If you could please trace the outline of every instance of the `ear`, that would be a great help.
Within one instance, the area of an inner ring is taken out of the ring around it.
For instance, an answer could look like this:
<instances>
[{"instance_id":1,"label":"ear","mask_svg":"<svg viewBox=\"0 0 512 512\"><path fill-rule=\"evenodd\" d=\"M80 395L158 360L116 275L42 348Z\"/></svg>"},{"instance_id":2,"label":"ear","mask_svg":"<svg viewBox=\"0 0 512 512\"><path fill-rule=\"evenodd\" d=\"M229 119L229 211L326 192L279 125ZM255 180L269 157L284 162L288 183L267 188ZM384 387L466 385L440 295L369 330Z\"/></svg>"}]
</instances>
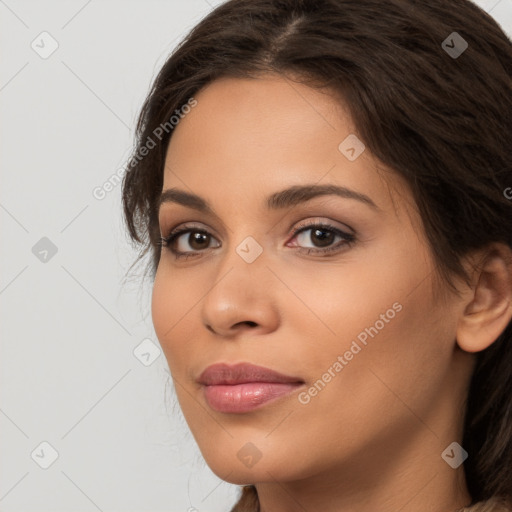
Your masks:
<instances>
[{"instance_id":1,"label":"ear","mask_svg":"<svg viewBox=\"0 0 512 512\"><path fill-rule=\"evenodd\" d=\"M466 295L468 299L457 327L457 342L461 349L468 352L478 352L484 350L494 342L506 328L512 318L512 249L507 245L500 243L494 243L483 251L478 252L476 260L480 262L470 268L470 276L472 273L472 284L470 292Z\"/></svg>"}]
</instances>

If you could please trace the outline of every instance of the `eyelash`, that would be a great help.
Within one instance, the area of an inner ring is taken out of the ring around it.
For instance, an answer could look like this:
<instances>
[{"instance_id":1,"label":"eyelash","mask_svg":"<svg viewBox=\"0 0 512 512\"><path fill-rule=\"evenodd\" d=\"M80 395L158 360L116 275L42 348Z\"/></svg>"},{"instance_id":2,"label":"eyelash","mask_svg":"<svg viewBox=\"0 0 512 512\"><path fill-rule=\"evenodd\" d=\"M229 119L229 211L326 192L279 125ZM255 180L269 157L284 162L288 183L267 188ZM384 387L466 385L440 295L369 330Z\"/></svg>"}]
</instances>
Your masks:
<instances>
[{"instance_id":1,"label":"eyelash","mask_svg":"<svg viewBox=\"0 0 512 512\"><path fill-rule=\"evenodd\" d=\"M352 234L346 233L335 227L326 223L312 221L305 223L297 227L292 234L292 239L301 233L316 228L321 230L333 232L336 235L340 236L343 240L334 246L322 249L308 248L299 248L299 252L308 254L324 254L332 253L336 254L341 251L345 247L351 247L356 241L356 237ZM198 252L207 252L210 248L200 251L193 251L185 252L177 251L171 247L175 240L185 233L200 233L206 235L211 235L207 230L193 226L185 225L183 227L171 231L168 236L159 238L158 246L168 249L178 259L198 256Z\"/></svg>"}]
</instances>

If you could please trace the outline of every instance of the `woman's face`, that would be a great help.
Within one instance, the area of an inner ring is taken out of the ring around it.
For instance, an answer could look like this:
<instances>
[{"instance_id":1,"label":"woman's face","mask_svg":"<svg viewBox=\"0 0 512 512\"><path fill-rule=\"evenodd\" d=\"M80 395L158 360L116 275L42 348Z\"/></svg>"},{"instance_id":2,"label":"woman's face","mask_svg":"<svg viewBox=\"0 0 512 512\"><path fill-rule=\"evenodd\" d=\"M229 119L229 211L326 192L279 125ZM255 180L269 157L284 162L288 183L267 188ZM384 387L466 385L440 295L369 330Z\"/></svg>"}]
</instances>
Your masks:
<instances>
[{"instance_id":1,"label":"woman's face","mask_svg":"<svg viewBox=\"0 0 512 512\"><path fill-rule=\"evenodd\" d=\"M332 96L277 76L268 75L257 79L223 79L213 82L196 96L197 103L174 129L165 164L163 191L180 190L161 204L159 218L162 237L176 229L190 229L162 249L152 297L152 319L173 376L177 397L189 426L209 466L220 477L235 484L321 478L324 485L332 475L369 479L404 457L420 458L424 467L447 467L440 453L460 435L461 406L469 377L468 354L458 349L455 340L459 304L448 294L442 303L432 296L433 262L411 194L397 174L376 170L377 162L356 137L350 116ZM236 374L214 373L209 386L197 382L205 369L217 363L258 365L290 377L288 384L276 383L272 377L243 371ZM329 193L315 193L316 188L333 187ZM172 250L187 254L177 260Z\"/></svg>"}]
</instances>

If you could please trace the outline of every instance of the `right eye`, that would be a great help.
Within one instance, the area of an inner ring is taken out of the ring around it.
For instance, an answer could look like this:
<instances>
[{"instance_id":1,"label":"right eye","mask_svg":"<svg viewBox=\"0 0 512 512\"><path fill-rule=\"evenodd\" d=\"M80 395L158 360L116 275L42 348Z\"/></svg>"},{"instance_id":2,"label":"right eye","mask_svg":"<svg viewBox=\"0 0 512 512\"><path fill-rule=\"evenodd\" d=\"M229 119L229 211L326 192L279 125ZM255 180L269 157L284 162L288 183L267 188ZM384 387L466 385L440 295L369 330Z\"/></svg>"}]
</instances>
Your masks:
<instances>
[{"instance_id":1,"label":"right eye","mask_svg":"<svg viewBox=\"0 0 512 512\"><path fill-rule=\"evenodd\" d=\"M200 253L210 248L210 240L215 240L209 232L202 228L195 226L184 226L173 230L166 236L160 238L159 245L167 249L176 256L176 258L195 256L199 250ZM220 247L219 243L216 247Z\"/></svg>"}]
</instances>

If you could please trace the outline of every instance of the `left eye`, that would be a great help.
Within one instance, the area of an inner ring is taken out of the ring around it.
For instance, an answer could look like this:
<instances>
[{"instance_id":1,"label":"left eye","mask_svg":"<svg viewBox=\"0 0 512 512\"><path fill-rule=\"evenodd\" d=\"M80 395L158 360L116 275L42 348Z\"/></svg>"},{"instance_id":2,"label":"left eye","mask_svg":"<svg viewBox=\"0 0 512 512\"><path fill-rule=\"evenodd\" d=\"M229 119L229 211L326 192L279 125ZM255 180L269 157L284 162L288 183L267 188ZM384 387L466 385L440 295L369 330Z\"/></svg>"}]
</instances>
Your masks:
<instances>
[{"instance_id":1,"label":"left eye","mask_svg":"<svg viewBox=\"0 0 512 512\"><path fill-rule=\"evenodd\" d=\"M355 242L355 235L344 232L339 229L327 224L315 224L297 229L294 233L293 238L297 238L301 244L308 241L308 240L313 242L313 246L309 248L300 247L301 252L306 252L307 254L316 253L338 252L344 246L349 246ZM337 236L340 240L340 242L333 246L332 245ZM315 246L315 239L319 243ZM307 231L311 234L306 235Z\"/></svg>"}]
</instances>

